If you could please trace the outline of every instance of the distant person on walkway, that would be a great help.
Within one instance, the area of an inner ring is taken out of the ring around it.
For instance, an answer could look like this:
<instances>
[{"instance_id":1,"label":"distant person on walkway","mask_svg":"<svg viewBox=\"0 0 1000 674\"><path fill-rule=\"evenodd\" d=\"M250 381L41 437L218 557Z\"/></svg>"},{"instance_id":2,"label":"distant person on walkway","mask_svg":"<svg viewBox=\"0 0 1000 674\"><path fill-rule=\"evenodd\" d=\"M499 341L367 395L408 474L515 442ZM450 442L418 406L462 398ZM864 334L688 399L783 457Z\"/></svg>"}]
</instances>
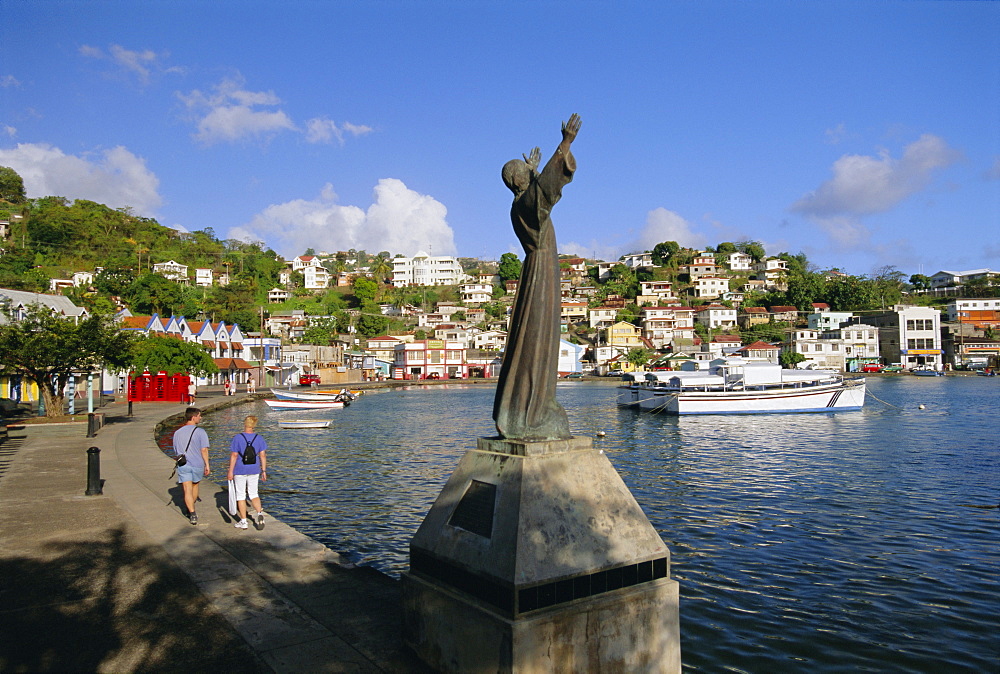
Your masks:
<instances>
[{"instance_id":1,"label":"distant person on walkway","mask_svg":"<svg viewBox=\"0 0 1000 674\"><path fill-rule=\"evenodd\" d=\"M250 376L247 382L247 394L255 394L255 378L252 376Z\"/></svg>"},{"instance_id":2,"label":"distant person on walkway","mask_svg":"<svg viewBox=\"0 0 1000 674\"><path fill-rule=\"evenodd\" d=\"M176 456L185 455L186 459L185 465L177 467L177 482L182 485L184 501L191 524L197 525L196 504L198 500L200 480L210 474L209 455L209 439L205 430L197 426L202 416L201 410L195 407L190 407L185 410L186 424L173 433L173 448Z\"/></svg>"},{"instance_id":3,"label":"distant person on walkway","mask_svg":"<svg viewBox=\"0 0 1000 674\"><path fill-rule=\"evenodd\" d=\"M234 436L231 442L230 458L227 479L234 482L239 520L234 524L237 529L247 529L247 500L251 501L254 508L254 519L257 529L264 528L264 514L258 492L258 480L267 480L266 457L267 443L255 430L258 420L256 416L250 415L245 418L243 432ZM252 462L247 462L247 458L253 458Z\"/></svg>"},{"instance_id":4,"label":"distant person on walkway","mask_svg":"<svg viewBox=\"0 0 1000 674\"><path fill-rule=\"evenodd\" d=\"M195 401L197 388L196 383L193 377L189 379L188 392L188 404L193 406Z\"/></svg>"},{"instance_id":5,"label":"distant person on walkway","mask_svg":"<svg viewBox=\"0 0 1000 674\"><path fill-rule=\"evenodd\" d=\"M224 395L229 397L231 389L231 384L229 378L226 378L224 382Z\"/></svg>"}]
</instances>

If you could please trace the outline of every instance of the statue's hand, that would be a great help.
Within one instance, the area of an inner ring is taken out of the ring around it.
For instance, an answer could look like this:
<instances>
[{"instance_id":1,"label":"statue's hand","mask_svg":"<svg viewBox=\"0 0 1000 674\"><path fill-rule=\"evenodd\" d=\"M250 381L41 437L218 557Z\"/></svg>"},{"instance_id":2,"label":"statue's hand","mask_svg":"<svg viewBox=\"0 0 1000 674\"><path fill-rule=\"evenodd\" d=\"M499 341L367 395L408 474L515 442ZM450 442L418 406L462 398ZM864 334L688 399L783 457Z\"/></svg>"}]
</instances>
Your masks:
<instances>
[{"instance_id":1,"label":"statue's hand","mask_svg":"<svg viewBox=\"0 0 1000 674\"><path fill-rule=\"evenodd\" d=\"M536 170L540 162L541 156L540 147L536 147L531 150L529 155L522 154L522 156L531 170Z\"/></svg>"},{"instance_id":2,"label":"statue's hand","mask_svg":"<svg viewBox=\"0 0 1000 674\"><path fill-rule=\"evenodd\" d=\"M562 123L562 131L563 139L569 142L573 141L577 135L581 125L581 120L577 113L573 113L567 122Z\"/></svg>"}]
</instances>

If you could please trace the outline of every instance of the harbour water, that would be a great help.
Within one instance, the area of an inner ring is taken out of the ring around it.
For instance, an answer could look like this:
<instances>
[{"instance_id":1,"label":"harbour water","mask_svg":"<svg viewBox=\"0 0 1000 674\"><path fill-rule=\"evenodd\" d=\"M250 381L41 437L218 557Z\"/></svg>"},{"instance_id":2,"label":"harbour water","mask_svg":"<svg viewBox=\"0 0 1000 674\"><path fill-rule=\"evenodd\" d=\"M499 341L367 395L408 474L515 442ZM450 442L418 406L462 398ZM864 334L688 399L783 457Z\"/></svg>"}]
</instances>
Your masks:
<instances>
[{"instance_id":1,"label":"harbour water","mask_svg":"<svg viewBox=\"0 0 1000 674\"><path fill-rule=\"evenodd\" d=\"M1000 614L997 596L1000 558L1000 474L1000 382L993 377L869 377L870 398L862 412L756 416L670 417L616 408L614 382L566 382L557 389L575 434L589 435L608 456L672 551L672 576L680 582L682 651L686 671L780 672L994 672L1000 669ZM488 385L454 385L371 391L349 408L324 412L272 412L261 402L209 414L204 423L213 444L214 480L224 484L224 453L246 414L257 414L269 444L269 481L261 492L266 510L354 561L396 576L407 567L407 544L460 457L480 437L495 434L490 417L494 389ZM277 418L333 418L330 430L280 430Z\"/></svg>"}]
</instances>

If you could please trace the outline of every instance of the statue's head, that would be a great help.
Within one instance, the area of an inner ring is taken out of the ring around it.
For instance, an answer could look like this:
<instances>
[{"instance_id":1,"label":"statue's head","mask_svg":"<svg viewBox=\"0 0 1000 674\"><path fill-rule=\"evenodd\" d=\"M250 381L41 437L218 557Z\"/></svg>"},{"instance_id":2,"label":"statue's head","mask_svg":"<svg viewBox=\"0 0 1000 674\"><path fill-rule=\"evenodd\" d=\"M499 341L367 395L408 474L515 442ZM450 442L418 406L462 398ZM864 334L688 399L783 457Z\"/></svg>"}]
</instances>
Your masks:
<instances>
[{"instance_id":1,"label":"statue's head","mask_svg":"<svg viewBox=\"0 0 1000 674\"><path fill-rule=\"evenodd\" d=\"M526 162L520 159L513 159L504 165L502 171L502 178L507 187L516 195L518 195L525 191L530 183L531 172Z\"/></svg>"}]
</instances>

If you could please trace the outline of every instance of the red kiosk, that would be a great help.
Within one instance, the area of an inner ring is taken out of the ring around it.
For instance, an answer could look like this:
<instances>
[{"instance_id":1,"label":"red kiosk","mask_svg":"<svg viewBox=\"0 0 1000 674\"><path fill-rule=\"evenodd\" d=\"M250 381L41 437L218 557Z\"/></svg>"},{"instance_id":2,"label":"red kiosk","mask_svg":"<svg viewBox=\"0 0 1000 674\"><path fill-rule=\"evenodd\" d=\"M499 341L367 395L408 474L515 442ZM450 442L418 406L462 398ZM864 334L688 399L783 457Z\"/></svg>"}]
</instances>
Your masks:
<instances>
[{"instance_id":1,"label":"red kiosk","mask_svg":"<svg viewBox=\"0 0 1000 674\"><path fill-rule=\"evenodd\" d=\"M186 374L167 375L164 371L153 375L146 371L142 375L135 376L133 372L129 379L127 401L132 402L186 402L187 398L190 376Z\"/></svg>"}]
</instances>

